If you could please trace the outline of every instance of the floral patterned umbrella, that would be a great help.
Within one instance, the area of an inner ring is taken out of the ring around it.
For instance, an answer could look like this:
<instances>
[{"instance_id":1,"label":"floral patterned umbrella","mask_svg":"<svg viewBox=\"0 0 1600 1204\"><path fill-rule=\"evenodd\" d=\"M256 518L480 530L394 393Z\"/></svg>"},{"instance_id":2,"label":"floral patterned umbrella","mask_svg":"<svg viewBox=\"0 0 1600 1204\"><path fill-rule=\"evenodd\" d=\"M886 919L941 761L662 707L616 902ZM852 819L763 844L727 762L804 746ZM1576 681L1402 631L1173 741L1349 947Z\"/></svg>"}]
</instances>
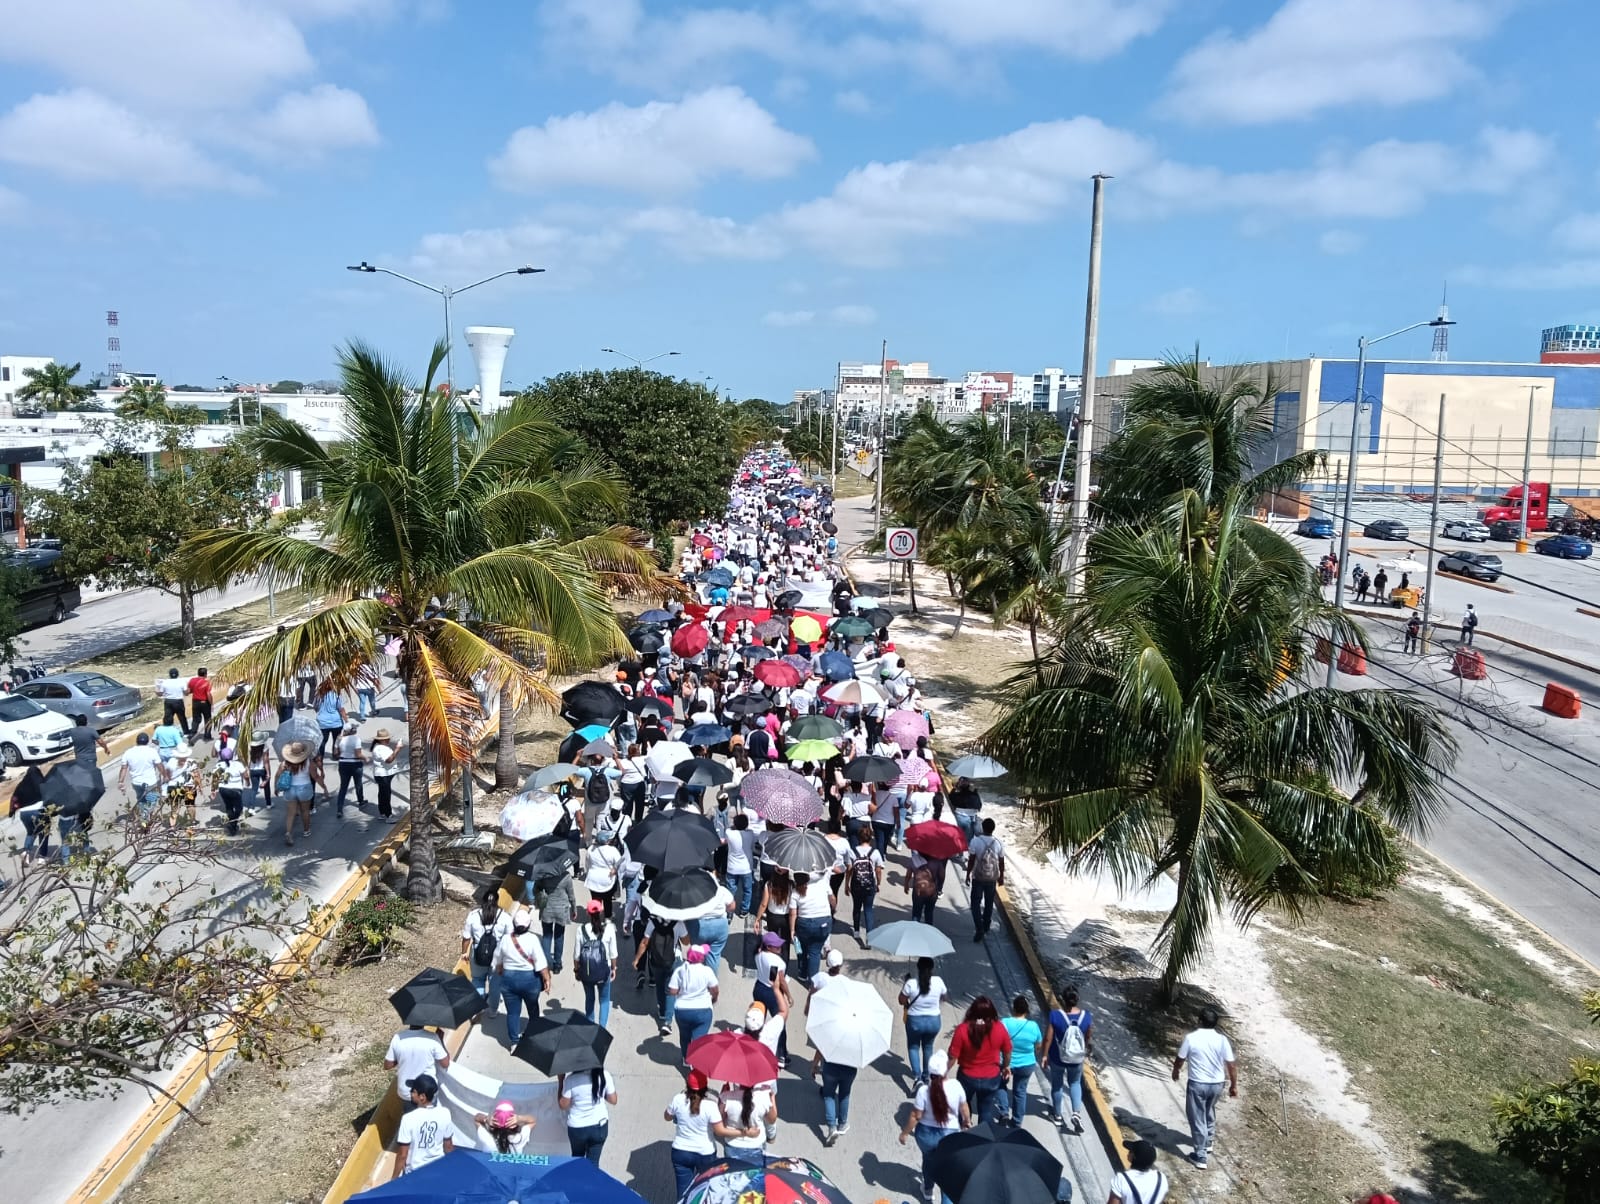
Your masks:
<instances>
[{"instance_id":1,"label":"floral patterned umbrella","mask_svg":"<svg viewBox=\"0 0 1600 1204\"><path fill-rule=\"evenodd\" d=\"M898 745L901 749L909 752L915 748L919 738L929 735L929 726L925 713L907 709L897 709L886 718L883 727L884 735Z\"/></svg>"},{"instance_id":2,"label":"floral patterned umbrella","mask_svg":"<svg viewBox=\"0 0 1600 1204\"><path fill-rule=\"evenodd\" d=\"M918 757L908 756L901 761L901 774L897 784L910 789L919 789L924 787L933 773L933 767L927 762Z\"/></svg>"},{"instance_id":3,"label":"floral patterned umbrella","mask_svg":"<svg viewBox=\"0 0 1600 1204\"><path fill-rule=\"evenodd\" d=\"M789 769L775 766L759 769L747 775L741 782L741 800L765 820L800 828L821 819L826 813L826 806L822 798L806 779Z\"/></svg>"},{"instance_id":4,"label":"floral patterned umbrella","mask_svg":"<svg viewBox=\"0 0 1600 1204\"><path fill-rule=\"evenodd\" d=\"M541 791L526 791L515 796L502 810L499 817L499 826L504 834L514 839L524 841L551 834L564 813L563 805L554 797Z\"/></svg>"},{"instance_id":5,"label":"floral patterned umbrella","mask_svg":"<svg viewBox=\"0 0 1600 1204\"><path fill-rule=\"evenodd\" d=\"M717 1162L699 1174L679 1204L850 1204L847 1198L813 1163L801 1158L768 1158L763 1167L735 1160Z\"/></svg>"}]
</instances>

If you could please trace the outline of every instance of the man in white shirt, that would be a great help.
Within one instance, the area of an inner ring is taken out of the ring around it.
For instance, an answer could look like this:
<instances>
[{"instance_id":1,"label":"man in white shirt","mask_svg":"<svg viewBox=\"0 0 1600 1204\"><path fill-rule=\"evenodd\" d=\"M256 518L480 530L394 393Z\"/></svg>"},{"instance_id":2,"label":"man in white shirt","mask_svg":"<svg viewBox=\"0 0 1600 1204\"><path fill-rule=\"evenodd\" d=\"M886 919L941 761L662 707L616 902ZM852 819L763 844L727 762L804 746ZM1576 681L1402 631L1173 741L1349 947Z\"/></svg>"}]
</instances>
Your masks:
<instances>
[{"instance_id":1,"label":"man in white shirt","mask_svg":"<svg viewBox=\"0 0 1600 1204\"><path fill-rule=\"evenodd\" d=\"M408 1081L412 1110L402 1117L397 1130L393 1178L419 1169L437 1160L453 1150L453 1123L448 1108L436 1102L438 1083L432 1075L423 1073Z\"/></svg>"},{"instance_id":2,"label":"man in white shirt","mask_svg":"<svg viewBox=\"0 0 1600 1204\"><path fill-rule=\"evenodd\" d=\"M410 1106L412 1102L411 1081L421 1075L431 1075L450 1066L451 1059L440 1038L431 1030L419 1025L412 1025L400 1031L392 1038L385 1056L384 1068L396 1071L396 1094Z\"/></svg>"},{"instance_id":3,"label":"man in white shirt","mask_svg":"<svg viewBox=\"0 0 1600 1204\"><path fill-rule=\"evenodd\" d=\"M1157 1149L1151 1142L1140 1140L1128 1146L1129 1169L1117 1174L1112 1181L1108 1204L1162 1204L1167 1196L1169 1186L1165 1176L1155 1168Z\"/></svg>"},{"instance_id":4,"label":"man in white shirt","mask_svg":"<svg viewBox=\"0 0 1600 1204\"><path fill-rule=\"evenodd\" d=\"M172 667L166 678L156 680L155 691L163 702L163 724L171 723L176 719L176 724L187 738L191 733L185 706L185 700L189 693L188 685L179 675L179 669Z\"/></svg>"},{"instance_id":5,"label":"man in white shirt","mask_svg":"<svg viewBox=\"0 0 1600 1204\"><path fill-rule=\"evenodd\" d=\"M1188 1066L1186 1108L1193 1144L1190 1160L1196 1168L1205 1170L1216 1132L1215 1111L1225 1084L1229 1098L1238 1097L1235 1053L1227 1037L1218 1031L1219 1014L1214 1007L1206 1006L1200 1009L1198 1017L1200 1027L1186 1036L1173 1063L1172 1080L1178 1082L1186 1062Z\"/></svg>"},{"instance_id":6,"label":"man in white shirt","mask_svg":"<svg viewBox=\"0 0 1600 1204\"><path fill-rule=\"evenodd\" d=\"M122 787L131 789L136 807L142 815L151 814L159 802L161 783L166 775L158 750L152 745L148 733L139 733L136 745L123 754L120 781Z\"/></svg>"}]
</instances>

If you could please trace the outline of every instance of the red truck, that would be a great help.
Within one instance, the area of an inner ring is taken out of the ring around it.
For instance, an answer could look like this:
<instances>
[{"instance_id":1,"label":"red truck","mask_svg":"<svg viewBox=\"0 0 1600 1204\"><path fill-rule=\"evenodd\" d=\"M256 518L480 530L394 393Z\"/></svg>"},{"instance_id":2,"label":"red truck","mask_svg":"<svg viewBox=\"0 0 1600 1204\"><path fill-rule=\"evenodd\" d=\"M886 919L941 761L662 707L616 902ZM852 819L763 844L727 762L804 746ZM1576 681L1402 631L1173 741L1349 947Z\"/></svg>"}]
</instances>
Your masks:
<instances>
[{"instance_id":1,"label":"red truck","mask_svg":"<svg viewBox=\"0 0 1600 1204\"><path fill-rule=\"evenodd\" d=\"M1508 521L1520 523L1522 519L1523 485L1512 486L1494 505L1483 508L1479 514L1479 521L1491 526L1498 521ZM1550 487L1548 482L1535 481L1529 484L1527 527L1530 532L1548 530L1550 523Z\"/></svg>"}]
</instances>

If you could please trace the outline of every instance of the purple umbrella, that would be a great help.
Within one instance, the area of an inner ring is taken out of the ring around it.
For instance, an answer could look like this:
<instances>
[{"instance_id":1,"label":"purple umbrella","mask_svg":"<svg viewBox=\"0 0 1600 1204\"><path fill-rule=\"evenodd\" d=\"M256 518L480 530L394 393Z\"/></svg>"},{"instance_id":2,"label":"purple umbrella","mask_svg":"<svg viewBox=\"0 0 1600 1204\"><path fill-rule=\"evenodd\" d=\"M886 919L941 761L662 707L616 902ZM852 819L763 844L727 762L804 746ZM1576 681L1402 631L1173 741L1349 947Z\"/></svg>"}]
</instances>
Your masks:
<instances>
[{"instance_id":1,"label":"purple umbrella","mask_svg":"<svg viewBox=\"0 0 1600 1204\"><path fill-rule=\"evenodd\" d=\"M812 672L812 665L809 658L795 654L789 654L780 658L782 662L788 664L804 677L809 677Z\"/></svg>"},{"instance_id":2,"label":"purple umbrella","mask_svg":"<svg viewBox=\"0 0 1600 1204\"><path fill-rule=\"evenodd\" d=\"M918 739L929 734L928 722L924 713L907 709L894 710L885 720L882 730L885 736L896 743L902 750L909 751L915 749Z\"/></svg>"},{"instance_id":3,"label":"purple umbrella","mask_svg":"<svg viewBox=\"0 0 1600 1204\"><path fill-rule=\"evenodd\" d=\"M826 813L826 806L822 798L806 779L789 769L781 767L765 767L748 774L740 783L740 798L766 820L794 827L801 827L821 819Z\"/></svg>"},{"instance_id":4,"label":"purple umbrella","mask_svg":"<svg viewBox=\"0 0 1600 1204\"><path fill-rule=\"evenodd\" d=\"M897 784L909 789L922 788L927 782L934 768L920 757L908 756L901 761L901 774Z\"/></svg>"}]
</instances>

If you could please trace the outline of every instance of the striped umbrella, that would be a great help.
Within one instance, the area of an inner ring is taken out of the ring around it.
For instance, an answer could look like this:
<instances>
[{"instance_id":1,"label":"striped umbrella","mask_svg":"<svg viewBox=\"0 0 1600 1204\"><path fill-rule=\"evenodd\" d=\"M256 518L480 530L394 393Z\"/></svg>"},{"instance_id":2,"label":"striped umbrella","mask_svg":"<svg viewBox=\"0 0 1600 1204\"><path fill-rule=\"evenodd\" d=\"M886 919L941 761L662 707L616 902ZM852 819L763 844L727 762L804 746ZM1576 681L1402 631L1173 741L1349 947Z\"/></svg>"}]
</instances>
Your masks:
<instances>
[{"instance_id":1,"label":"striped umbrella","mask_svg":"<svg viewBox=\"0 0 1600 1204\"><path fill-rule=\"evenodd\" d=\"M926 715L918 711L906 709L897 709L884 720L883 734L903 750L910 751L914 749L919 738L929 735L929 728Z\"/></svg>"},{"instance_id":2,"label":"striped umbrella","mask_svg":"<svg viewBox=\"0 0 1600 1204\"><path fill-rule=\"evenodd\" d=\"M826 805L816 790L802 777L790 769L774 766L759 769L747 775L741 782L741 800L765 820L800 828L821 819L826 813Z\"/></svg>"}]
</instances>

